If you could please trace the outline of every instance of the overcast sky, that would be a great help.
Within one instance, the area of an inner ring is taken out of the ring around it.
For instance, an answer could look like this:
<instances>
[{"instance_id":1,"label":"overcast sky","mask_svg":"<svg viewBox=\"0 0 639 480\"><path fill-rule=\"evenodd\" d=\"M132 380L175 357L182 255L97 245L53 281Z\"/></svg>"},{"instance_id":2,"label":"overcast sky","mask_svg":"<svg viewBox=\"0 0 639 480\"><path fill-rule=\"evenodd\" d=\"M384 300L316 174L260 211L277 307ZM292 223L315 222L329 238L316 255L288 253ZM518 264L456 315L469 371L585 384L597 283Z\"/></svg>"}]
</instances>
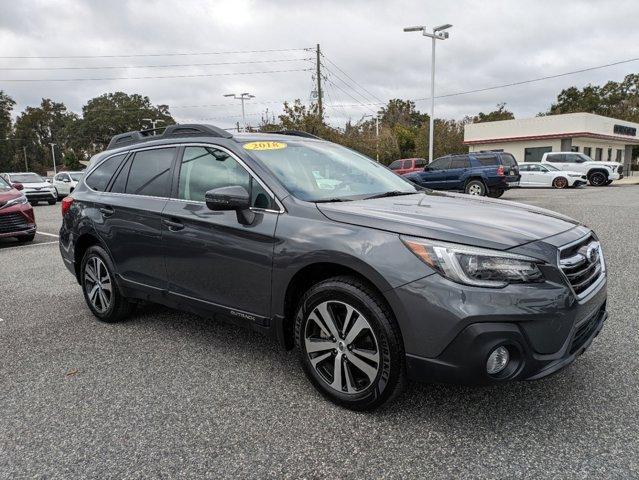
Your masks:
<instances>
[{"instance_id":1,"label":"overcast sky","mask_svg":"<svg viewBox=\"0 0 639 480\"><path fill-rule=\"evenodd\" d=\"M247 104L248 121L256 124L264 111L280 113L282 101L299 98L308 103L313 87L314 51L304 49L320 44L325 57L325 100L328 119L336 126L374 112L377 105L364 105L394 98L423 99L429 96L430 40L415 33L402 33L404 26L453 24L449 39L437 43L437 95L483 88L639 57L638 0L596 1L549 0L477 1L410 0L274 1L227 0L198 1L0 0L0 88L16 99L18 112L28 105L37 105L44 96L64 103L76 113L89 98L114 90L148 95L154 104L168 104L179 122L204 121L228 128L240 119L240 103L223 97L226 93L250 92L257 97ZM501 101L519 117L532 116L547 109L562 88L622 79L628 73L639 72L639 61L626 64L520 86L439 99L436 106L436 117L457 118L490 110ZM87 81L11 81L7 80L72 79L99 79ZM6 57L65 57L86 56L94 58L10 58ZM258 50L283 50L247 53L209 53ZM417 101L418 108L427 112L428 101ZM136 79L123 77L174 77Z\"/></svg>"}]
</instances>

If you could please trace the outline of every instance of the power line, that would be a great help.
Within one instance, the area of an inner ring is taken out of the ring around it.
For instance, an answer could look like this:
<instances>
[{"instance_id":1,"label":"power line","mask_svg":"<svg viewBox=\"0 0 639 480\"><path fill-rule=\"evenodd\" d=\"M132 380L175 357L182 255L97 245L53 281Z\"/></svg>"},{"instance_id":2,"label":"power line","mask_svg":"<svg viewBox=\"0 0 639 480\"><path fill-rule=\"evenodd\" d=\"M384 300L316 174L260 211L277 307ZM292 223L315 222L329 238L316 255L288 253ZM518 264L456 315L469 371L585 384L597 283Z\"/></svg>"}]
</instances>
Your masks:
<instances>
[{"instance_id":1,"label":"power line","mask_svg":"<svg viewBox=\"0 0 639 480\"><path fill-rule=\"evenodd\" d=\"M323 54L321 55L342 73L348 78L361 88L364 91L373 98L378 101L382 103L384 103L381 99L372 93L364 87L358 82L354 79L334 62Z\"/></svg>"},{"instance_id":2,"label":"power line","mask_svg":"<svg viewBox=\"0 0 639 480\"><path fill-rule=\"evenodd\" d=\"M365 104L370 102L370 99L366 96L364 95L356 89L349 83L343 79L337 74L332 70L325 65L323 64L321 65L330 73L332 77L338 80L343 83L346 87L351 89L354 93L360 96L364 101L363 103Z\"/></svg>"},{"instance_id":3,"label":"power line","mask_svg":"<svg viewBox=\"0 0 639 480\"><path fill-rule=\"evenodd\" d=\"M299 72L308 71L312 69L307 68L305 69L296 69L267 71L247 72L232 72L222 73L200 74L180 75L158 76L117 77L85 78L42 79L0 79L1 82L65 82L88 81L100 81L123 80L136 80L159 79L193 78L223 76L246 75Z\"/></svg>"},{"instance_id":4,"label":"power line","mask_svg":"<svg viewBox=\"0 0 639 480\"><path fill-rule=\"evenodd\" d=\"M111 66L66 67L21 67L17 68L11 67L8 68L0 67L0 71L38 71L61 70L96 70L119 69L135 69L158 68L189 67L215 66L226 65L260 64L269 63L293 62L313 60L309 57L304 58L286 59L262 60L258 60L231 62L204 63L184 64L147 65L133 65Z\"/></svg>"},{"instance_id":5,"label":"power line","mask_svg":"<svg viewBox=\"0 0 639 480\"><path fill-rule=\"evenodd\" d=\"M338 85L333 82L329 77L325 80L330 83L333 86L341 91L352 99L358 103L353 105L353 106L357 106L365 108L375 112L376 114L376 110L372 109L371 108L354 97L348 92L343 89Z\"/></svg>"},{"instance_id":6,"label":"power line","mask_svg":"<svg viewBox=\"0 0 639 480\"><path fill-rule=\"evenodd\" d=\"M54 56L0 56L0 59L78 59L101 58L131 58L154 57L189 56L200 56L213 55L236 54L259 53L299 51L308 51L314 49L307 47L305 48L271 49L255 50L244 50L228 51L206 52L174 53L139 54L124 54L102 55L76 55Z\"/></svg>"}]
</instances>

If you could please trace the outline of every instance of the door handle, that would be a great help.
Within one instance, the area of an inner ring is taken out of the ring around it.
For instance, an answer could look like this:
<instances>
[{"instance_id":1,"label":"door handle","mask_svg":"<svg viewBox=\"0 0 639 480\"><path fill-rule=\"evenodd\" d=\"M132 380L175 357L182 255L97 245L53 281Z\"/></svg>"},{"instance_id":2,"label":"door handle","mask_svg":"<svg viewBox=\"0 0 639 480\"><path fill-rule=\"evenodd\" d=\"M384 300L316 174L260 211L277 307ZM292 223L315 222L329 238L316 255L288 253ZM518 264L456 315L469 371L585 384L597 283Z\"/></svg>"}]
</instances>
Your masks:
<instances>
[{"instance_id":1,"label":"door handle","mask_svg":"<svg viewBox=\"0 0 639 480\"><path fill-rule=\"evenodd\" d=\"M105 217L108 217L114 214L115 212L113 208L109 206L102 206L104 207L100 207L99 210Z\"/></svg>"},{"instance_id":2,"label":"door handle","mask_svg":"<svg viewBox=\"0 0 639 480\"><path fill-rule=\"evenodd\" d=\"M177 220L173 220L165 219L163 221L170 231L178 231L184 229L184 225L181 221Z\"/></svg>"}]
</instances>

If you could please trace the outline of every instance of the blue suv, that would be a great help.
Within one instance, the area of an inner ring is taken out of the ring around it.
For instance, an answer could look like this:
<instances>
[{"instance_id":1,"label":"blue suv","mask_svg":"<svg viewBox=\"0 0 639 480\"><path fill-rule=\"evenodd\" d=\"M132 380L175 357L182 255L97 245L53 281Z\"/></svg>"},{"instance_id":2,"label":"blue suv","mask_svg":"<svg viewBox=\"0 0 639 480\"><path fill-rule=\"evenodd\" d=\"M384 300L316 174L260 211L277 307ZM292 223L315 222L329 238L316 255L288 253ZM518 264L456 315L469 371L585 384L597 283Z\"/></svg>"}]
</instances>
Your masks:
<instances>
[{"instance_id":1,"label":"blue suv","mask_svg":"<svg viewBox=\"0 0 639 480\"><path fill-rule=\"evenodd\" d=\"M448 190L461 191L467 194L485 196L496 198L501 196L505 190L519 185L520 176L518 164L512 154L503 152L491 151L464 154L450 155L438 158L425 167L423 171L408 174L404 177L421 186L437 190Z\"/></svg>"}]
</instances>

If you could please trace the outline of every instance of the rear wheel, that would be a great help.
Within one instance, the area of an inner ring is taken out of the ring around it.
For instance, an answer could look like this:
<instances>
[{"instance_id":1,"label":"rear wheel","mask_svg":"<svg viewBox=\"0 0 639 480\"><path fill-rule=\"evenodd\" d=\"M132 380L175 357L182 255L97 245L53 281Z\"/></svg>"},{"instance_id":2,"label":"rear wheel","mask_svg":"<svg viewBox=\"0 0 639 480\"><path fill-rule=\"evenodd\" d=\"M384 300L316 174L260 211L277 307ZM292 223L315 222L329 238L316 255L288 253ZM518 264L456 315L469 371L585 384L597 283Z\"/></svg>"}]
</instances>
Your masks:
<instances>
[{"instance_id":1,"label":"rear wheel","mask_svg":"<svg viewBox=\"0 0 639 480\"><path fill-rule=\"evenodd\" d=\"M567 187L568 185L568 180L564 177L558 177L553 180L552 186L555 188L562 189Z\"/></svg>"},{"instance_id":2,"label":"rear wheel","mask_svg":"<svg viewBox=\"0 0 639 480\"><path fill-rule=\"evenodd\" d=\"M589 181L592 186L604 186L608 180L607 176L602 172L593 172L588 177Z\"/></svg>"},{"instance_id":3,"label":"rear wheel","mask_svg":"<svg viewBox=\"0 0 639 480\"><path fill-rule=\"evenodd\" d=\"M121 294L115 281L113 265L107 252L101 246L92 246L86 252L81 263L81 282L86 303L94 315L101 321L111 323L124 319L132 311L132 304Z\"/></svg>"},{"instance_id":4,"label":"rear wheel","mask_svg":"<svg viewBox=\"0 0 639 480\"><path fill-rule=\"evenodd\" d=\"M486 188L484 184L481 180L471 180L466 184L465 191L466 194L480 196L486 196Z\"/></svg>"},{"instance_id":5,"label":"rear wheel","mask_svg":"<svg viewBox=\"0 0 639 480\"><path fill-rule=\"evenodd\" d=\"M302 365L308 377L318 391L337 404L356 410L371 410L394 398L402 391L405 381L405 372L403 346L399 330L391 313L384 304L378 294L354 277L336 277L313 285L300 301L295 322L296 344L299 350Z\"/></svg>"}]
</instances>

